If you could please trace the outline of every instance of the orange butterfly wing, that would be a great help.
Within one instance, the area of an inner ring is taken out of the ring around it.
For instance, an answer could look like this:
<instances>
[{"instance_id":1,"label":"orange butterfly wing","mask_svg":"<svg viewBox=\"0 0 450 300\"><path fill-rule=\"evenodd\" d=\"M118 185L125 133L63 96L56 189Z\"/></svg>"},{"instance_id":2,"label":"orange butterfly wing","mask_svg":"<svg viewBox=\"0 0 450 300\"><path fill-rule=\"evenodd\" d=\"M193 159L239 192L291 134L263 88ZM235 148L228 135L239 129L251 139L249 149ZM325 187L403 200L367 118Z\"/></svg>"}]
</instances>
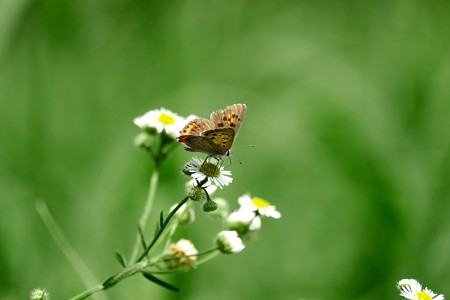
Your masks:
<instances>
[{"instance_id":1,"label":"orange butterfly wing","mask_svg":"<svg viewBox=\"0 0 450 300\"><path fill-rule=\"evenodd\" d=\"M233 143L235 136L235 130L232 128L217 128L219 129L215 129L207 131L202 133L202 136L204 136L211 140L221 149L220 153L213 153L216 154L225 155L231 147Z\"/></svg>"},{"instance_id":2,"label":"orange butterfly wing","mask_svg":"<svg viewBox=\"0 0 450 300\"><path fill-rule=\"evenodd\" d=\"M225 128L229 127L234 129L236 135L237 135L242 124L245 118L246 113L247 109L245 104L235 104L226 107L222 110L215 112L211 114L210 118L216 129L217 128Z\"/></svg>"},{"instance_id":3,"label":"orange butterfly wing","mask_svg":"<svg viewBox=\"0 0 450 300\"><path fill-rule=\"evenodd\" d=\"M201 135L202 132L209 130L214 128L214 124L210 121L202 118L197 118L187 123L181 131L181 135Z\"/></svg>"},{"instance_id":4,"label":"orange butterfly wing","mask_svg":"<svg viewBox=\"0 0 450 300\"><path fill-rule=\"evenodd\" d=\"M208 155L219 156L227 154L230 149L246 115L246 104L235 104L226 107L222 110L217 111L212 113L209 120L198 118L191 121L184 127L178 139L178 141L186 145L185 150L195 152L202 152L208 154Z\"/></svg>"}]
</instances>

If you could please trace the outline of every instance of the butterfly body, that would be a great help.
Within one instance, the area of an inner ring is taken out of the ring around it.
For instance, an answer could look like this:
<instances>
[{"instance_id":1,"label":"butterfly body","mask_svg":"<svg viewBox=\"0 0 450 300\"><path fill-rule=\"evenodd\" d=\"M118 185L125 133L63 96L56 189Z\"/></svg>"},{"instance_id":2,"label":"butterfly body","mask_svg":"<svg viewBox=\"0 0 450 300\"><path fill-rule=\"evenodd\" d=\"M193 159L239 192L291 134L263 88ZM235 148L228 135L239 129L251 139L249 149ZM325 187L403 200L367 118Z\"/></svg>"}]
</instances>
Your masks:
<instances>
[{"instance_id":1,"label":"butterfly body","mask_svg":"<svg viewBox=\"0 0 450 300\"><path fill-rule=\"evenodd\" d=\"M234 104L223 109L212 113L209 120L201 118L194 119L187 124L180 133L182 134L176 139L185 145L185 150L193 152L200 152L208 154L208 156L220 157L224 155L229 156L231 152L231 148L246 114L246 104Z\"/></svg>"}]
</instances>

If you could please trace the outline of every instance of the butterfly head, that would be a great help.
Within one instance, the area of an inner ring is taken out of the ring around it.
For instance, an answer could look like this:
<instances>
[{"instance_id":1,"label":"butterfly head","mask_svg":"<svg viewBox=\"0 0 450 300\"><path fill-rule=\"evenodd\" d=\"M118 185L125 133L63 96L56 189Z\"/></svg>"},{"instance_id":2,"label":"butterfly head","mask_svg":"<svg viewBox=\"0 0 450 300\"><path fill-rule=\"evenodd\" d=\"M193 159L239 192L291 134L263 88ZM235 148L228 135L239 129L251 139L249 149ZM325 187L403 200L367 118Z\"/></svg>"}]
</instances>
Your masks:
<instances>
[{"instance_id":1,"label":"butterfly head","mask_svg":"<svg viewBox=\"0 0 450 300\"><path fill-rule=\"evenodd\" d=\"M214 157L220 159L224 156L229 157L232 155L233 155L233 153L231 149L228 150L224 153L223 154L211 155L209 156Z\"/></svg>"}]
</instances>

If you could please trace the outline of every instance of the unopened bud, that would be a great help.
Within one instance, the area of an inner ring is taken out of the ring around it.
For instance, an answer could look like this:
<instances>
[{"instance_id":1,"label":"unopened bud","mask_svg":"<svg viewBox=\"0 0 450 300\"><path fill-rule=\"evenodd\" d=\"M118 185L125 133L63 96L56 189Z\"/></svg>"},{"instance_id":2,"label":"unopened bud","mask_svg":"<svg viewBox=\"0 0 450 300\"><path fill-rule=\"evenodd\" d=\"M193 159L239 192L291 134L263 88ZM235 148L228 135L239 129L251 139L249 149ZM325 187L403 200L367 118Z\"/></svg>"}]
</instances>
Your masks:
<instances>
[{"instance_id":1,"label":"unopened bud","mask_svg":"<svg viewBox=\"0 0 450 300\"><path fill-rule=\"evenodd\" d=\"M211 200L208 201L207 200L203 206L203 211L206 212L210 212L215 211L218 207L217 203Z\"/></svg>"}]
</instances>

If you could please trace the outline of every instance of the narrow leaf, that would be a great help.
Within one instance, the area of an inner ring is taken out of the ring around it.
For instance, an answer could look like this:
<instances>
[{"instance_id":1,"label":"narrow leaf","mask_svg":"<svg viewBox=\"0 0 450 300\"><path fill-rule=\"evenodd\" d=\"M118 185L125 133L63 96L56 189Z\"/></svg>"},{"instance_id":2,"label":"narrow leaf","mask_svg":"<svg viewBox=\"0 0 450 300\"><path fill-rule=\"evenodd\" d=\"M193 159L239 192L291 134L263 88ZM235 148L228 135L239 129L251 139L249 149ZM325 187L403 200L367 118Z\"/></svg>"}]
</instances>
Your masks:
<instances>
[{"instance_id":1,"label":"narrow leaf","mask_svg":"<svg viewBox=\"0 0 450 300\"><path fill-rule=\"evenodd\" d=\"M147 246L145 241L145 237L142 229L139 225L138 227L138 231L140 238L141 244L144 250L145 248L146 250Z\"/></svg>"},{"instance_id":2,"label":"narrow leaf","mask_svg":"<svg viewBox=\"0 0 450 300\"><path fill-rule=\"evenodd\" d=\"M161 211L160 216L160 220L158 221L160 221L159 225L162 229L164 226L164 224L163 211Z\"/></svg>"},{"instance_id":3,"label":"narrow leaf","mask_svg":"<svg viewBox=\"0 0 450 300\"><path fill-rule=\"evenodd\" d=\"M102 284L102 285L104 288L104 290L108 289L113 286L118 282L116 281L115 280L115 276L111 276L107 278Z\"/></svg>"},{"instance_id":4,"label":"narrow leaf","mask_svg":"<svg viewBox=\"0 0 450 300\"><path fill-rule=\"evenodd\" d=\"M176 287L168 283L157 278L151 274L147 272L142 272L144 277L150 281L163 287L175 292L180 292L180 290Z\"/></svg>"},{"instance_id":5,"label":"narrow leaf","mask_svg":"<svg viewBox=\"0 0 450 300\"><path fill-rule=\"evenodd\" d=\"M161 230L160 223L158 222L157 221L155 230L154 235L155 238L159 233Z\"/></svg>"},{"instance_id":6,"label":"narrow leaf","mask_svg":"<svg viewBox=\"0 0 450 300\"><path fill-rule=\"evenodd\" d=\"M121 253L117 250L115 252L116 258L121 265L121 266L125 268L127 265L125 258L123 257Z\"/></svg>"}]
</instances>

